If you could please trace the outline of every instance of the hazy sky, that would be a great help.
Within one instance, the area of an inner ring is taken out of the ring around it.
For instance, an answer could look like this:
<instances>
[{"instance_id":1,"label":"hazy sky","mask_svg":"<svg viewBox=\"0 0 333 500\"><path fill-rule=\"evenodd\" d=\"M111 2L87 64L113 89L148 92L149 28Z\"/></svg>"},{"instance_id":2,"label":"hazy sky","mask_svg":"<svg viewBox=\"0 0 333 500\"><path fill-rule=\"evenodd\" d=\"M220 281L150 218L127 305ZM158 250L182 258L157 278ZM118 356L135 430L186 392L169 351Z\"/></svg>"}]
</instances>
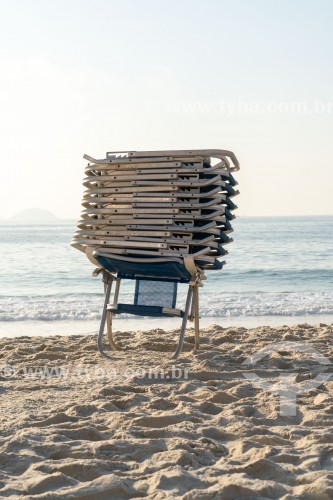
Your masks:
<instances>
[{"instance_id":1,"label":"hazy sky","mask_svg":"<svg viewBox=\"0 0 333 500\"><path fill-rule=\"evenodd\" d=\"M333 214L332 190L333 186L333 2L329 0L152 0L0 0L1 102L1 179L0 216L7 217L30 206L47 209L62 217L79 217L85 153L98 158L113 150L219 148L234 150L242 165L238 177L241 193L237 200L242 215Z\"/></svg>"}]
</instances>

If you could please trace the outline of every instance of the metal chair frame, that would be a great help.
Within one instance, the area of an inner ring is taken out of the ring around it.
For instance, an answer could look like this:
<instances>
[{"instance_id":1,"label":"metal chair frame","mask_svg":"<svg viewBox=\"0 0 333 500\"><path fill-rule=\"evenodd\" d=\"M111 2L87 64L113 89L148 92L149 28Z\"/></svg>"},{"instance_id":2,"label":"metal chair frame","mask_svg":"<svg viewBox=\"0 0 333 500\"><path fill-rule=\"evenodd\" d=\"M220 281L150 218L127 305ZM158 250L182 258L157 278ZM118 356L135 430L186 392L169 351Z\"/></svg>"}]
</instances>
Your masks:
<instances>
[{"instance_id":1,"label":"metal chair frame","mask_svg":"<svg viewBox=\"0 0 333 500\"><path fill-rule=\"evenodd\" d=\"M100 354L105 358L112 359L108 353L104 351L103 339L106 323L107 327L107 334L109 346L112 351L117 351L122 349L114 341L112 328L113 324L113 315L123 312L118 310L119 303L118 302L121 282L122 278L118 276L116 277L104 269L98 269L95 273L96 276L102 271L104 286L104 291L105 297L97 343ZM171 358L176 359L179 355L182 349L186 331L187 321L194 321L195 339L195 350L199 349L200 342L199 315L199 291L200 281L196 283L189 284L184 311L173 308L163 308L162 313L158 316L178 317L182 316L182 322L177 347ZM138 280L143 279L163 281L176 281L174 280L158 279L155 277L146 277L144 278L134 277L128 279L134 279ZM110 301L113 282L116 282L112 304Z\"/></svg>"}]
</instances>

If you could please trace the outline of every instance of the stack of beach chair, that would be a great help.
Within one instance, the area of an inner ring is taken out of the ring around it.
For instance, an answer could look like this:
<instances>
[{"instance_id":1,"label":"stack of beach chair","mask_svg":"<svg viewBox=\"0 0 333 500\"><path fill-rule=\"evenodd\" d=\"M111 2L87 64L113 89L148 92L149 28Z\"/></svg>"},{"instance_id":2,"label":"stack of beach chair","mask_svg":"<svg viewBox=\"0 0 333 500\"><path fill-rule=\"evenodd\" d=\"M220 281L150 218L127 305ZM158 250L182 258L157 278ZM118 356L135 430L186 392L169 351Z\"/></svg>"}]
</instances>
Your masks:
<instances>
[{"instance_id":1,"label":"stack of beach chair","mask_svg":"<svg viewBox=\"0 0 333 500\"><path fill-rule=\"evenodd\" d=\"M190 151L178 151L130 152L122 153L108 152L105 159L97 160L85 155L89 163L85 170L83 208L77 230L74 235L72 245L85 252L91 261L100 265L104 256L131 262L161 262L172 261L182 263L188 266L189 259L198 269L221 269L224 263L218 260L228 253L224 247L232 240L229 235L232 231L231 221L234 217L233 212L236 207L232 198L238 193L232 172L239 169L237 160L232 152L221 150L194 150Z\"/></svg>"},{"instance_id":2,"label":"stack of beach chair","mask_svg":"<svg viewBox=\"0 0 333 500\"><path fill-rule=\"evenodd\" d=\"M205 278L205 269L222 269L224 262L219 261L228 253L224 248L231 240L233 212L236 207L232 199L238 193L232 172L240 169L234 153L222 150L193 150L183 151L108 152L105 159L97 160L85 155L89 163L85 170L83 208L77 230L74 235L72 245L85 253L91 262L97 266L93 275L102 274L105 294L104 303L97 343L100 353L111 360L104 350L103 339L106 324L109 346L113 351L120 348L114 340L112 332L112 317L123 313L145 316L182 317L182 323L177 348L172 358L177 357L181 351L185 335L187 320L194 321L195 339L195 348L199 349L199 288ZM119 298L121 280L135 280L133 303L120 303ZM177 288L180 283L189 285L184 310L177 308ZM115 286L113 301L110 294L114 282Z\"/></svg>"}]
</instances>

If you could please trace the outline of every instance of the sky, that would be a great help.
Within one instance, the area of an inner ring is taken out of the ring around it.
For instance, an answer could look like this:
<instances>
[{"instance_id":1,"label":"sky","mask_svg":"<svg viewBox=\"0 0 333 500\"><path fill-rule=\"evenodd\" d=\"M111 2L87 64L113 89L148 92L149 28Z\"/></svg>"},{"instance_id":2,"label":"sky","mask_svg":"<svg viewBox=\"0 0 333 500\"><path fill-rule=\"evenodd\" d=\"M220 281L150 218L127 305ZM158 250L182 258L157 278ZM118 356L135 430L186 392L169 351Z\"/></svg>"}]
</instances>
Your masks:
<instances>
[{"instance_id":1,"label":"sky","mask_svg":"<svg viewBox=\"0 0 333 500\"><path fill-rule=\"evenodd\" d=\"M241 170L236 174L241 194L237 199L240 215L318 215L333 214L332 188L333 182L333 32L332 28L333 4L332 0L89 0L0 0L0 65L1 156L0 217L7 218L24 209L38 206L64 218L79 218L85 162L83 153L103 159L106 151L213 148L233 150L240 162Z\"/></svg>"}]
</instances>

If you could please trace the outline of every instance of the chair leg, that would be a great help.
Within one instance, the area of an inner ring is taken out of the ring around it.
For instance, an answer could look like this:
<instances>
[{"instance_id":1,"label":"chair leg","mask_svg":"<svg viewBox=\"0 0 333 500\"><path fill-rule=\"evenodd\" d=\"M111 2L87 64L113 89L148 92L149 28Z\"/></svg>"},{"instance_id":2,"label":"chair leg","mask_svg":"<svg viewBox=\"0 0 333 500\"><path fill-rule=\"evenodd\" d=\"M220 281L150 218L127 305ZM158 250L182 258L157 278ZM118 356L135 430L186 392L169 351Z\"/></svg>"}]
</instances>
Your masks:
<instances>
[{"instance_id":1,"label":"chair leg","mask_svg":"<svg viewBox=\"0 0 333 500\"><path fill-rule=\"evenodd\" d=\"M192 322L194 321L195 309L195 295L193 292L192 297L192 298L188 320Z\"/></svg>"},{"instance_id":2,"label":"chair leg","mask_svg":"<svg viewBox=\"0 0 333 500\"><path fill-rule=\"evenodd\" d=\"M182 322L181 330L179 338L178 346L175 352L172 357L172 359L176 359L180 353L182 349L185 334L187 322L193 294L193 288L195 288L191 285L190 284L187 296L184 314Z\"/></svg>"},{"instance_id":3,"label":"chair leg","mask_svg":"<svg viewBox=\"0 0 333 500\"><path fill-rule=\"evenodd\" d=\"M107 306L109 302L110 298L111 291L112 285L112 281L113 280L109 279L105 287L105 297L102 315L100 326L97 343L98 349L100 353L103 357L109 358L109 356L104 352L103 347L103 336L105 327L105 323L107 318Z\"/></svg>"},{"instance_id":4,"label":"chair leg","mask_svg":"<svg viewBox=\"0 0 333 500\"><path fill-rule=\"evenodd\" d=\"M199 290L198 286L195 286L193 291L194 299L193 297L194 303L194 317L195 325L194 323L195 331L195 349L198 350L199 348L200 341L199 320Z\"/></svg>"},{"instance_id":5,"label":"chair leg","mask_svg":"<svg viewBox=\"0 0 333 500\"><path fill-rule=\"evenodd\" d=\"M107 320L106 318L107 324L107 331L109 344L111 349L115 351L116 350L120 350L120 347L115 344L112 333L112 313L108 311L107 312ZM120 288L121 281L120 277L116 279L116 284L113 302L114 307L118 304L118 300Z\"/></svg>"},{"instance_id":6,"label":"chair leg","mask_svg":"<svg viewBox=\"0 0 333 500\"><path fill-rule=\"evenodd\" d=\"M110 348L114 351L118 350L120 349L118 345L114 342L112 331L112 313L109 311L107 311L106 321L107 325L107 332L109 344Z\"/></svg>"}]
</instances>

